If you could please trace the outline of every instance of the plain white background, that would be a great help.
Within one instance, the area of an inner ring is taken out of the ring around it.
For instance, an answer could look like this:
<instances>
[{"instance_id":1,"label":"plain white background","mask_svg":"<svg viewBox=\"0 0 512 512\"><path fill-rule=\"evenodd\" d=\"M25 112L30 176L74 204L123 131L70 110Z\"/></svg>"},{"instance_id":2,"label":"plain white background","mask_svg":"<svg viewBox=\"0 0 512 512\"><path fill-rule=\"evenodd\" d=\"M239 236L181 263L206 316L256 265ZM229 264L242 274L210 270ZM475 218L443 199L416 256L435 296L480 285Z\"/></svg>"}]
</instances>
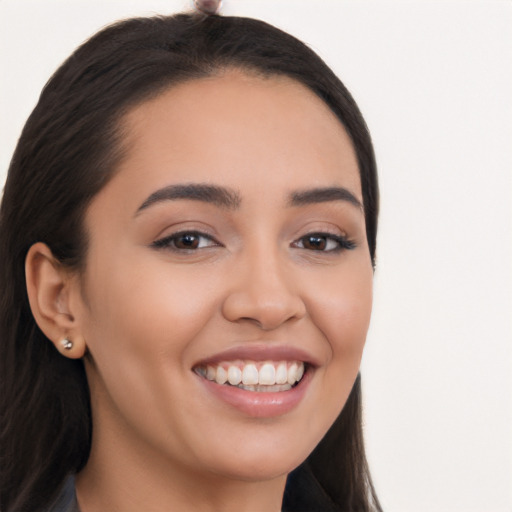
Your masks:
<instances>
[{"instance_id":1,"label":"plain white background","mask_svg":"<svg viewBox=\"0 0 512 512\"><path fill-rule=\"evenodd\" d=\"M223 13L256 17L273 23L306 41L330 64L353 93L373 133L380 172L382 203L373 319L363 362L366 434L368 455L379 495L387 512L511 512L512 508L512 35L512 2L496 1L225 0ZM4 181L8 163L24 121L35 104L39 91L60 62L84 39L113 20L133 15L176 12L191 7L189 0L0 0L0 184Z\"/></svg>"}]
</instances>

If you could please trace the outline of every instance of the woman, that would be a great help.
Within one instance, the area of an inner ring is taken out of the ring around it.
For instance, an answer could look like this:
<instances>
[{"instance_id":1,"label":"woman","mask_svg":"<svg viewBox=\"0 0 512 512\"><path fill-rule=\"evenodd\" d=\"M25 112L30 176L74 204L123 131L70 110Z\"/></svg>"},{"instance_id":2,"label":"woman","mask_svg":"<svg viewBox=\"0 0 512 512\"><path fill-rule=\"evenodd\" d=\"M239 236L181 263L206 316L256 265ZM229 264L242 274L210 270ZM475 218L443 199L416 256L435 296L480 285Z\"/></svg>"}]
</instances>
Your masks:
<instances>
[{"instance_id":1,"label":"woman","mask_svg":"<svg viewBox=\"0 0 512 512\"><path fill-rule=\"evenodd\" d=\"M258 20L196 15L126 20L103 30L77 50L51 78L25 127L11 162L0 214L0 319L3 370L2 441L2 510L123 510L380 510L366 464L361 430L360 361L370 317L378 203L376 170L369 133L355 103L343 85L312 51L290 36Z\"/></svg>"}]
</instances>

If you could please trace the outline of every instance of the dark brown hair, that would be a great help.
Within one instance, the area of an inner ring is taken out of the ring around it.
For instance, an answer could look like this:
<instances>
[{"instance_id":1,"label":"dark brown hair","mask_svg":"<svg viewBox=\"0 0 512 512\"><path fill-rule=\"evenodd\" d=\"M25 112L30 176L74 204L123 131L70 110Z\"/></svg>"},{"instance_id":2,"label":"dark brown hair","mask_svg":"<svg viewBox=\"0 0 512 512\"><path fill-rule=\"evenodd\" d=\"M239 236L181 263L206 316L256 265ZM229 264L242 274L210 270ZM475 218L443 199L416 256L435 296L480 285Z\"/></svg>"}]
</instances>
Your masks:
<instances>
[{"instance_id":1,"label":"dark brown hair","mask_svg":"<svg viewBox=\"0 0 512 512\"><path fill-rule=\"evenodd\" d=\"M2 511L41 510L51 501L68 475L79 472L87 462L91 437L91 415L87 382L82 361L62 357L36 325L28 303L24 270L25 257L31 245L39 241L46 243L62 264L77 270L83 269L87 247L87 237L82 222L88 204L113 175L123 155L122 119L129 109L175 84L236 68L266 76L285 75L307 86L325 102L345 127L354 145L360 170L367 235L372 261L375 257L378 202L378 187L373 150L366 124L349 92L323 61L305 45L293 37L261 21L242 18L181 14L176 16L129 19L104 29L75 51L57 71L44 88L37 105L26 123L10 165L0 212L0 252L1 448L0 498ZM299 469L307 472L339 511L380 510L371 482L364 452L361 419L360 377L358 377L341 415L316 449ZM293 492L287 487L284 507L295 507Z\"/></svg>"}]
</instances>

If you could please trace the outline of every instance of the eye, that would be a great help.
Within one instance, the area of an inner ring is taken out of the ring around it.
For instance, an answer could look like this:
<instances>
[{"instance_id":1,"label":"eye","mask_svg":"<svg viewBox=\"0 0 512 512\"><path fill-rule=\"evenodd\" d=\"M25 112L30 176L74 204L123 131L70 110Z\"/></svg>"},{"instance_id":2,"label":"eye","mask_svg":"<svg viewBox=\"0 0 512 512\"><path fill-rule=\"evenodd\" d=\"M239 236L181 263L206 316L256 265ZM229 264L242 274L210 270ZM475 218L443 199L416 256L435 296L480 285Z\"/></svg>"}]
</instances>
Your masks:
<instances>
[{"instance_id":1,"label":"eye","mask_svg":"<svg viewBox=\"0 0 512 512\"><path fill-rule=\"evenodd\" d=\"M182 231L155 241L152 245L157 248L166 248L177 251L192 251L209 247L217 246L221 245L207 234L195 231Z\"/></svg>"},{"instance_id":2,"label":"eye","mask_svg":"<svg viewBox=\"0 0 512 512\"><path fill-rule=\"evenodd\" d=\"M343 236L326 233L311 233L302 237L293 243L292 246L297 248L320 252L337 252L345 249L349 250L355 248L355 243Z\"/></svg>"}]
</instances>

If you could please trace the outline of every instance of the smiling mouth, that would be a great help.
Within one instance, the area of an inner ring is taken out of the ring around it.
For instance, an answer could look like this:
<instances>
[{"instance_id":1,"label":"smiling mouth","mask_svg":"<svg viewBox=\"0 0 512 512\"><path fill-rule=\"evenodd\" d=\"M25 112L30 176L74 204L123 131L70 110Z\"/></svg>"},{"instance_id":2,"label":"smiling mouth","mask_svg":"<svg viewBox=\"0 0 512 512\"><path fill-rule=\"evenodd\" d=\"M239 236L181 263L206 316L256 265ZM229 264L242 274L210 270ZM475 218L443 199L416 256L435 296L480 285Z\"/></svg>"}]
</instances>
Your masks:
<instances>
[{"instance_id":1,"label":"smiling mouth","mask_svg":"<svg viewBox=\"0 0 512 512\"><path fill-rule=\"evenodd\" d=\"M307 368L306 364L301 361L267 361L259 362L238 360L230 362L226 361L216 364L201 365L194 368L194 372L200 376L219 385L235 387L248 391L259 392L281 392L290 390L301 381Z\"/></svg>"}]
</instances>

